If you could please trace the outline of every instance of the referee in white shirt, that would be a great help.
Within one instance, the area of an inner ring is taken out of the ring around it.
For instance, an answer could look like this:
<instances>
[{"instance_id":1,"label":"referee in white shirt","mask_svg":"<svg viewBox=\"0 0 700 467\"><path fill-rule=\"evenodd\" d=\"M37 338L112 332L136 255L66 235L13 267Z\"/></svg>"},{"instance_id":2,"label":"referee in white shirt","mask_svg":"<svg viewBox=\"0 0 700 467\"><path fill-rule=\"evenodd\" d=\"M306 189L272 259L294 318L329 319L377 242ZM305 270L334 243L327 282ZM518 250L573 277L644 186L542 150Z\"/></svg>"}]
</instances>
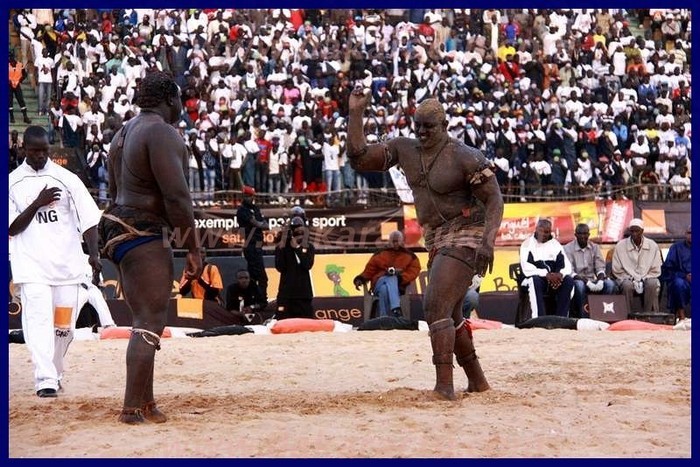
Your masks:
<instances>
[{"instance_id":1,"label":"referee in white shirt","mask_svg":"<svg viewBox=\"0 0 700 467\"><path fill-rule=\"evenodd\" d=\"M101 269L98 252L97 228L101 213L83 183L76 175L49 160L49 138L45 128L31 125L25 130L24 137L26 160L9 174L9 226L11 265L13 282L21 287L22 326L26 343L30 351L34 365L35 392L40 397L56 397L63 374L63 359L73 338L79 303L79 289L84 277L84 255L81 245L81 235L87 245L94 281L98 280Z\"/></svg>"}]
</instances>

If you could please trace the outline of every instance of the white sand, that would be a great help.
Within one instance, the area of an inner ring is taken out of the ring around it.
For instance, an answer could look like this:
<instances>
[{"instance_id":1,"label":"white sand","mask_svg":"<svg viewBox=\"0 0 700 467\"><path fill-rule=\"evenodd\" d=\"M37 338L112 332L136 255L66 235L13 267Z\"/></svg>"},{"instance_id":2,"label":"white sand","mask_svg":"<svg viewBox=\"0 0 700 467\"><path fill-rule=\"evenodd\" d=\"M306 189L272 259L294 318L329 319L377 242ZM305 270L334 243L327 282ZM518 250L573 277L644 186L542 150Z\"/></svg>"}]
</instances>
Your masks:
<instances>
[{"instance_id":1,"label":"white sand","mask_svg":"<svg viewBox=\"0 0 700 467\"><path fill-rule=\"evenodd\" d=\"M169 417L168 423L130 426L116 422L123 398L126 340L74 341L68 354L65 390L57 399L40 399L34 395L30 355L25 345L9 345L9 457L545 457L690 457L691 411L691 333L682 331L630 332L502 329L476 332L477 351L493 389L485 393L466 395L456 402L434 401L431 396L434 377L429 339L425 331L385 331L280 335L254 335L166 339L156 357L155 391L158 404ZM460 367L455 368L457 388L466 388L466 379Z\"/></svg>"}]
</instances>

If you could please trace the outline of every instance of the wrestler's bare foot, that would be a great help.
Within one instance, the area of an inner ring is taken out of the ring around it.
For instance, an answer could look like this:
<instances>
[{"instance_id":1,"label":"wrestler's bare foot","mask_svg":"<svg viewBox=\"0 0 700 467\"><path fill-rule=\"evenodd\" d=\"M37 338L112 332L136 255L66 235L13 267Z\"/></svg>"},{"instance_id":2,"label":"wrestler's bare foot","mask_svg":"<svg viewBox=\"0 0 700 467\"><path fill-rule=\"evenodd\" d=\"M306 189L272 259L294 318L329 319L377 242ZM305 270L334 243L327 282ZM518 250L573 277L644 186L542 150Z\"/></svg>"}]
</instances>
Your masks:
<instances>
[{"instance_id":1,"label":"wrestler's bare foot","mask_svg":"<svg viewBox=\"0 0 700 467\"><path fill-rule=\"evenodd\" d=\"M469 383L467 389L464 391L468 393L477 392L484 392L491 389L489 384L485 381L484 382L477 384L470 382Z\"/></svg>"},{"instance_id":2,"label":"wrestler's bare foot","mask_svg":"<svg viewBox=\"0 0 700 467\"><path fill-rule=\"evenodd\" d=\"M446 400L456 400L457 397L452 386L446 386L436 385L434 389L434 393L438 398Z\"/></svg>"},{"instance_id":3,"label":"wrestler's bare foot","mask_svg":"<svg viewBox=\"0 0 700 467\"><path fill-rule=\"evenodd\" d=\"M167 421L167 416L160 411L157 407L155 402L153 400L152 402L146 403L143 408L143 415L145 419L151 422L156 423L163 423Z\"/></svg>"},{"instance_id":4,"label":"wrestler's bare foot","mask_svg":"<svg viewBox=\"0 0 700 467\"><path fill-rule=\"evenodd\" d=\"M135 425L133 424L140 424L145 422L145 418L144 418L142 410L140 408L134 409L130 409L124 408L121 413L118 420L123 423Z\"/></svg>"}]
</instances>

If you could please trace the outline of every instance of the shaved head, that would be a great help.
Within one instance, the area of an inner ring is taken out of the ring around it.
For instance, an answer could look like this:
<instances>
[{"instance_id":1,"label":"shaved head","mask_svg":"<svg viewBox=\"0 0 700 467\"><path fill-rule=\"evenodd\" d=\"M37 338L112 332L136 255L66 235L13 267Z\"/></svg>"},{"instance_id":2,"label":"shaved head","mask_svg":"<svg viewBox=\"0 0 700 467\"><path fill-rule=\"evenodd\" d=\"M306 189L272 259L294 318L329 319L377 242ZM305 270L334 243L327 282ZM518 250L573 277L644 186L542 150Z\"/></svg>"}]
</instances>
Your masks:
<instances>
[{"instance_id":1,"label":"shaved head","mask_svg":"<svg viewBox=\"0 0 700 467\"><path fill-rule=\"evenodd\" d=\"M416 110L416 117L420 116L424 117L430 117L438 119L440 121L446 120L446 114L444 108L436 98L429 98L420 103Z\"/></svg>"}]
</instances>

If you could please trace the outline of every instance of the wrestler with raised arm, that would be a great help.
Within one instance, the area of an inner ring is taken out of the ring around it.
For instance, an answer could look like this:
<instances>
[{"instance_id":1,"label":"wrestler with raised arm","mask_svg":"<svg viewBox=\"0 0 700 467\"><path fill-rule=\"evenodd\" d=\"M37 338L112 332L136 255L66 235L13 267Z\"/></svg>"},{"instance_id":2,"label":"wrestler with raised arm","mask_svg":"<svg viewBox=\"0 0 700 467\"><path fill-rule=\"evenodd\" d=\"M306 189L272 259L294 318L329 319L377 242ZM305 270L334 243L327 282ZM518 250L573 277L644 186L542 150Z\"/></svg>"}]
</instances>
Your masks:
<instances>
[{"instance_id":1,"label":"wrestler with raised arm","mask_svg":"<svg viewBox=\"0 0 700 467\"><path fill-rule=\"evenodd\" d=\"M376 144L368 145L363 130L363 113L371 98L370 90L357 87L349 96L349 108L348 153L353 169L365 171L386 171L396 163L402 168L413 192L418 220L422 227L426 246L429 252L429 283L424 296L424 314L429 325L434 364L436 368L436 384L434 390L441 398L456 399L453 382L453 352L459 365L464 368L468 381L468 391L481 392L490 388L476 355L471 331L462 315L462 302L474 274L484 275L492 270L494 242L503 216L503 200L491 163L481 152L448 135L446 114L438 100L433 98L425 99L417 108L414 121L416 138L398 137Z\"/></svg>"}]
</instances>

